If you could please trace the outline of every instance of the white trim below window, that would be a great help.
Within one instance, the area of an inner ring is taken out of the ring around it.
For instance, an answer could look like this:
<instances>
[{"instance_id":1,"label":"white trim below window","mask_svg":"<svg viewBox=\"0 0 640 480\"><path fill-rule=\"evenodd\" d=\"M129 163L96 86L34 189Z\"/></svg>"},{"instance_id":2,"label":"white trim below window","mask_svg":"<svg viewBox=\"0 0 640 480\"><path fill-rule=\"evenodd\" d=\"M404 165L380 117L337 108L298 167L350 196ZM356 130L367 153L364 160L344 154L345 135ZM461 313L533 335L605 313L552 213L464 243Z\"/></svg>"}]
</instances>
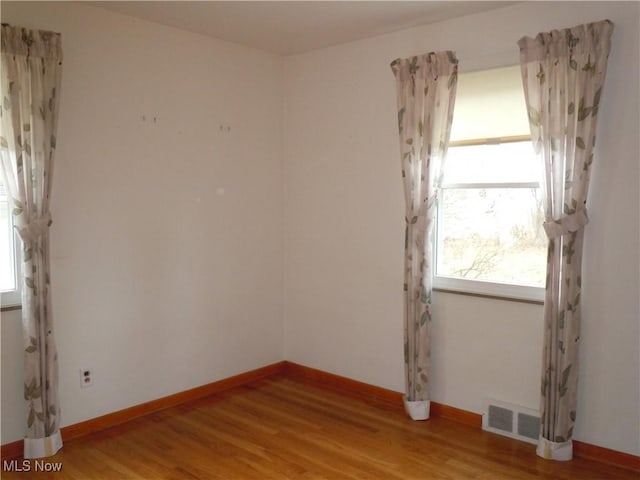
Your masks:
<instances>
[{"instance_id":1,"label":"white trim below window","mask_svg":"<svg viewBox=\"0 0 640 480\"><path fill-rule=\"evenodd\" d=\"M501 298L513 300L521 300L530 302L543 303L545 295L545 289L540 287L491 282L440 276L434 276L433 283L433 288L441 290L485 296Z\"/></svg>"},{"instance_id":2,"label":"white trim below window","mask_svg":"<svg viewBox=\"0 0 640 480\"><path fill-rule=\"evenodd\" d=\"M22 281L22 254L21 241L15 234L13 248L14 272L15 284L15 289L0 292L0 305L2 308L20 306L22 303L22 294L21 289Z\"/></svg>"},{"instance_id":3,"label":"white trim below window","mask_svg":"<svg viewBox=\"0 0 640 480\"><path fill-rule=\"evenodd\" d=\"M0 302L2 308L20 306L21 304L21 292L18 290L12 290L14 291L1 292L1 298Z\"/></svg>"}]
</instances>

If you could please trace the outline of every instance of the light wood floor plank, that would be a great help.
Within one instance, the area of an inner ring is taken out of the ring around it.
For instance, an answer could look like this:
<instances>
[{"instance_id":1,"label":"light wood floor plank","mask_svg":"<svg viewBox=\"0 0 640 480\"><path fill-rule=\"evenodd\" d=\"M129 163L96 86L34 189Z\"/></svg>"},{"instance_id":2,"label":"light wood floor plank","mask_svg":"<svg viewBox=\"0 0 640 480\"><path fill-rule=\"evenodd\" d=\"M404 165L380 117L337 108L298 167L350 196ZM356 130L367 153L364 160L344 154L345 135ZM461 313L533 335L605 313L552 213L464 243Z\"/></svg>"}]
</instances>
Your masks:
<instances>
[{"instance_id":1,"label":"light wood floor plank","mask_svg":"<svg viewBox=\"0 0 640 480\"><path fill-rule=\"evenodd\" d=\"M439 418L423 422L410 421L401 411L378 406L282 376L274 376L223 393L158 412L66 444L61 452L46 462L62 462L61 473L3 472L2 479L111 480L213 480L217 479L234 480L333 480L337 479L372 480L533 480L542 479L565 480L638 480L637 473L580 458L566 463L546 461L535 456L535 446L481 431L476 428Z\"/></svg>"}]
</instances>

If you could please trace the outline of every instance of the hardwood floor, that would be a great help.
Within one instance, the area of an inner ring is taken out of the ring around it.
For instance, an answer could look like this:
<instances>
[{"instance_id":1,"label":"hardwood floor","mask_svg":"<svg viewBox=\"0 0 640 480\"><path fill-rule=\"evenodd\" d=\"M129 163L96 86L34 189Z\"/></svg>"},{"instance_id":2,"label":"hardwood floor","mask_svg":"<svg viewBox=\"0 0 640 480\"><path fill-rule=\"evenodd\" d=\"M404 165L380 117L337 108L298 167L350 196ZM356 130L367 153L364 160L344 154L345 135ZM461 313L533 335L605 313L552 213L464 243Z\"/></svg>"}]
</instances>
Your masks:
<instances>
[{"instance_id":1,"label":"hardwood floor","mask_svg":"<svg viewBox=\"0 0 640 480\"><path fill-rule=\"evenodd\" d=\"M62 451L42 463L17 461L23 472L9 472L3 464L2 478L7 480L53 478L57 480L118 479L266 479L382 479L386 480L433 479L530 479L579 480L638 479L638 473L579 458L567 463L545 461L535 456L535 446L495 435L441 418L434 418L425 422L412 422L398 409L376 406L284 376L277 375L217 395L162 411L66 444ZM36 472L36 468L54 468L61 465L59 473Z\"/></svg>"}]
</instances>

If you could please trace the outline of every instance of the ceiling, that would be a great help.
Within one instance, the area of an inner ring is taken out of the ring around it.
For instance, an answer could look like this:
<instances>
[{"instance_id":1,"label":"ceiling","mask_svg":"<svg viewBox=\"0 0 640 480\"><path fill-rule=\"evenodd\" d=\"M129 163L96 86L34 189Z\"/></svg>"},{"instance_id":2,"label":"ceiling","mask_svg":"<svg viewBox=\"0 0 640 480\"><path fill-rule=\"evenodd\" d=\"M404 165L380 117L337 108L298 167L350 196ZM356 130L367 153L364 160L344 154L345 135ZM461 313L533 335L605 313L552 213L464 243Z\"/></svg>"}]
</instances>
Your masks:
<instances>
[{"instance_id":1,"label":"ceiling","mask_svg":"<svg viewBox=\"0 0 640 480\"><path fill-rule=\"evenodd\" d=\"M516 2L489 1L230 1L102 1L85 3L120 13L282 55L291 55L356 40L502 7Z\"/></svg>"}]
</instances>

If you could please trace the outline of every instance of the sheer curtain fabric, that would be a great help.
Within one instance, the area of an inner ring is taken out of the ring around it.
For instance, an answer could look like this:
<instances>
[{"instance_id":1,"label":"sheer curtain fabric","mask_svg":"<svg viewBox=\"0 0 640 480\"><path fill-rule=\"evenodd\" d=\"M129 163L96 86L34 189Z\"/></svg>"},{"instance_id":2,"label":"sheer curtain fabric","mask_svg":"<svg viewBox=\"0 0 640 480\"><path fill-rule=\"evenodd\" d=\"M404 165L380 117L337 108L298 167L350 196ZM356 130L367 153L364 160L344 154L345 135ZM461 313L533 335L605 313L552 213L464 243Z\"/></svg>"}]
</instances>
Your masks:
<instances>
[{"instance_id":1,"label":"sheer curtain fabric","mask_svg":"<svg viewBox=\"0 0 640 480\"><path fill-rule=\"evenodd\" d=\"M519 42L522 74L533 144L543 163L544 176L543 183L545 218L544 227L549 240L544 316L544 330L541 398L541 432L537 452L540 457L558 460L569 460L573 457L572 440L576 409L581 308L581 270L584 230L588 220L586 205L590 176L594 159L597 120L602 96L613 24L605 21L539 34L534 38L524 37Z\"/></svg>"},{"instance_id":2,"label":"sheer curtain fabric","mask_svg":"<svg viewBox=\"0 0 640 480\"><path fill-rule=\"evenodd\" d=\"M51 32L32 30L3 25L1 41L1 89L2 99L0 125L0 169L13 213L14 225L22 241L22 316L24 347L24 397L26 404L24 458L34 458L52 456L63 446L59 428L60 412L58 400L58 371L56 347L54 342L50 287L49 248L49 228L51 221L49 202L51 192L60 88L62 55L60 35Z\"/></svg>"},{"instance_id":3,"label":"sheer curtain fabric","mask_svg":"<svg viewBox=\"0 0 640 480\"><path fill-rule=\"evenodd\" d=\"M393 61L391 67L396 79L399 139L405 203L404 316L404 352L406 383L405 409L413 420L429 419L430 346L433 242L435 214L438 200L438 187L441 183L442 169L450 134L457 82L458 60L452 51L430 53Z\"/></svg>"}]
</instances>

